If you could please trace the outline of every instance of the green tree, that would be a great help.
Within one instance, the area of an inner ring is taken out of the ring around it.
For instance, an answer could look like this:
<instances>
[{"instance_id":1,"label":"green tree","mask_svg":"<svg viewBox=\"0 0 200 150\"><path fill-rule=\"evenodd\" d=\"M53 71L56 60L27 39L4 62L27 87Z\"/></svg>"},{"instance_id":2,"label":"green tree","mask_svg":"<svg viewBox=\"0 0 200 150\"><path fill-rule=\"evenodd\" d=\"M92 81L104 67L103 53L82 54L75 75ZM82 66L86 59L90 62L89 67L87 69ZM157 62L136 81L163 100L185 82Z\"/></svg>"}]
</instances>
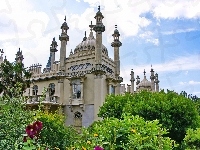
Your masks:
<instances>
[{"instance_id":1,"label":"green tree","mask_svg":"<svg viewBox=\"0 0 200 150\"><path fill-rule=\"evenodd\" d=\"M14 87L17 83L21 83L21 92L17 94L19 94L22 95L26 89L26 88L30 86L30 79L32 74L24 67L23 63L19 63L15 62L12 63L7 60L3 60L5 61L0 64L0 93L5 93L3 94L10 97L14 97L17 96L13 94L16 94L12 92L11 94L10 89L10 88Z\"/></svg>"},{"instance_id":2,"label":"green tree","mask_svg":"<svg viewBox=\"0 0 200 150\"><path fill-rule=\"evenodd\" d=\"M105 103L100 109L99 116L104 118L108 117L112 117L121 118L122 113L130 113L133 115L138 115L142 117L146 120L154 120L158 119L161 124L167 129L169 129L168 136L172 139L180 143L184 139L187 128L191 128L195 129L199 124L199 115L197 110L193 102L189 99L172 91L168 91L166 94L164 91L158 92L154 92L143 91L133 94L127 94L123 96L120 95L116 96L112 95L107 97ZM125 104L121 100L126 99ZM118 106L121 105L121 101L123 106ZM119 115L114 115L117 114Z\"/></svg>"}]
</instances>

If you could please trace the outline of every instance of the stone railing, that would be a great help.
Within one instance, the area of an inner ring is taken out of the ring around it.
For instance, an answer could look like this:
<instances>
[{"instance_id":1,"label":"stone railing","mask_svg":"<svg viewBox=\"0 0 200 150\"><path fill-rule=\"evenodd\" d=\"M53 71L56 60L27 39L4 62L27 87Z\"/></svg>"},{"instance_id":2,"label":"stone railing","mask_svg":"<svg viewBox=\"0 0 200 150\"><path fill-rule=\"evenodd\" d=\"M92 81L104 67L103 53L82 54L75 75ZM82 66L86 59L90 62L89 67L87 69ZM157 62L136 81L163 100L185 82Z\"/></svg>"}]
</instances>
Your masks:
<instances>
[{"instance_id":1,"label":"stone railing","mask_svg":"<svg viewBox=\"0 0 200 150\"><path fill-rule=\"evenodd\" d=\"M38 105L40 101L40 98L43 96L41 95L38 95L34 96L30 96L28 99L26 104L29 105ZM48 97L44 98L43 102L42 100L41 103L46 104L47 104L47 103L51 105L52 103L52 105L56 104L60 104L58 102L58 96L49 96L51 97L46 98Z\"/></svg>"},{"instance_id":2,"label":"stone railing","mask_svg":"<svg viewBox=\"0 0 200 150\"><path fill-rule=\"evenodd\" d=\"M70 99L69 104L72 105L82 105L83 104L83 100L81 99Z\"/></svg>"}]
</instances>

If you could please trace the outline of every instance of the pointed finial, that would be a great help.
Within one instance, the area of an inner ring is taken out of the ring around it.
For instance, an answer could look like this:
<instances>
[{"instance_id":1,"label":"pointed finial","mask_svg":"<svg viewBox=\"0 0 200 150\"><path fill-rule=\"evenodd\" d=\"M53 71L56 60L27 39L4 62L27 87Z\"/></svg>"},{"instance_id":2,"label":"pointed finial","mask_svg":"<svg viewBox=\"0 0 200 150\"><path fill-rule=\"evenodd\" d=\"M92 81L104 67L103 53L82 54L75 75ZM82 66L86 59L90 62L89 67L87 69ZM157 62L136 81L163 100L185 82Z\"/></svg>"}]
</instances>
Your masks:
<instances>
[{"instance_id":1,"label":"pointed finial","mask_svg":"<svg viewBox=\"0 0 200 150\"><path fill-rule=\"evenodd\" d=\"M55 37L54 36L53 41L55 41Z\"/></svg>"},{"instance_id":2,"label":"pointed finial","mask_svg":"<svg viewBox=\"0 0 200 150\"><path fill-rule=\"evenodd\" d=\"M64 20L66 23L66 14Z\"/></svg>"},{"instance_id":3,"label":"pointed finial","mask_svg":"<svg viewBox=\"0 0 200 150\"><path fill-rule=\"evenodd\" d=\"M143 74L144 72L144 77L146 73L145 68Z\"/></svg>"},{"instance_id":4,"label":"pointed finial","mask_svg":"<svg viewBox=\"0 0 200 150\"><path fill-rule=\"evenodd\" d=\"M3 48L1 52L2 53L4 53Z\"/></svg>"},{"instance_id":5,"label":"pointed finial","mask_svg":"<svg viewBox=\"0 0 200 150\"><path fill-rule=\"evenodd\" d=\"M100 11L100 6L98 6L98 11Z\"/></svg>"},{"instance_id":6,"label":"pointed finial","mask_svg":"<svg viewBox=\"0 0 200 150\"><path fill-rule=\"evenodd\" d=\"M20 49L19 47L19 51L20 53Z\"/></svg>"},{"instance_id":7,"label":"pointed finial","mask_svg":"<svg viewBox=\"0 0 200 150\"><path fill-rule=\"evenodd\" d=\"M86 36L86 30L85 32L85 38Z\"/></svg>"},{"instance_id":8,"label":"pointed finial","mask_svg":"<svg viewBox=\"0 0 200 150\"><path fill-rule=\"evenodd\" d=\"M116 30L117 29L117 25L115 25Z\"/></svg>"},{"instance_id":9,"label":"pointed finial","mask_svg":"<svg viewBox=\"0 0 200 150\"><path fill-rule=\"evenodd\" d=\"M91 33L92 32L94 25L92 25L92 21L91 20L91 25L89 25L90 29Z\"/></svg>"}]
</instances>

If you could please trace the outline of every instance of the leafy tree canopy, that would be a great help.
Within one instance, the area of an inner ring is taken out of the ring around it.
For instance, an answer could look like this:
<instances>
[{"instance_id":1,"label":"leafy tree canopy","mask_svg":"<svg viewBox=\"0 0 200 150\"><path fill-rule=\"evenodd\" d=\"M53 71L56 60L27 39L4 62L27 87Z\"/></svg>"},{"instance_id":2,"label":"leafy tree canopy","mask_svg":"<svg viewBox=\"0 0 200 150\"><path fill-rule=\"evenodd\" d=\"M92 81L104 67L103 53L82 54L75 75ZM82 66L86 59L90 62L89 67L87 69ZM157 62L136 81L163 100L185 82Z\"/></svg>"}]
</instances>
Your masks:
<instances>
[{"instance_id":1,"label":"leafy tree canopy","mask_svg":"<svg viewBox=\"0 0 200 150\"><path fill-rule=\"evenodd\" d=\"M146 120L154 120L158 119L161 124L167 129L169 129L169 133L168 136L175 141L180 142L184 139L186 132L187 128L194 128L198 127L199 119L199 115L194 103L189 99L172 91L167 91L167 94L163 91L158 92L154 92L142 91L138 93L121 95L116 96L112 95L107 96L106 100L103 106L100 108L99 117L105 118L109 117L122 118L122 113L130 113L133 115L138 115L142 117Z\"/></svg>"},{"instance_id":2,"label":"leafy tree canopy","mask_svg":"<svg viewBox=\"0 0 200 150\"><path fill-rule=\"evenodd\" d=\"M30 80L29 80L31 76L31 73L24 67L23 63L19 63L15 62L12 63L6 60L0 64L0 93L4 92L4 95L6 95L10 97L12 97L14 96L13 93L11 93L9 89L16 86L16 83L21 83L22 85L22 90L20 94L22 95L23 93L30 84Z\"/></svg>"}]
</instances>

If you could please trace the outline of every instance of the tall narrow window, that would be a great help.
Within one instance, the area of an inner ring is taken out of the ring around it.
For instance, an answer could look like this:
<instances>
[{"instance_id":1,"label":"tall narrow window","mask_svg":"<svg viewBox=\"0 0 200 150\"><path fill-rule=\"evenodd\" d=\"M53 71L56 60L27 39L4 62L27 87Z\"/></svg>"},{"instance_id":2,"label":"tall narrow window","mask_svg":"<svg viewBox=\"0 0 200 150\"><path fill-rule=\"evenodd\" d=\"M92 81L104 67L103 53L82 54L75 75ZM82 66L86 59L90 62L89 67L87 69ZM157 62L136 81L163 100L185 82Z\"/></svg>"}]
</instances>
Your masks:
<instances>
[{"instance_id":1,"label":"tall narrow window","mask_svg":"<svg viewBox=\"0 0 200 150\"><path fill-rule=\"evenodd\" d=\"M55 84L54 83L50 83L49 86L49 96L53 96L55 93Z\"/></svg>"},{"instance_id":2,"label":"tall narrow window","mask_svg":"<svg viewBox=\"0 0 200 150\"><path fill-rule=\"evenodd\" d=\"M80 79L76 79L72 81L72 90L73 94L72 98L75 99L80 99L81 98L81 94L82 90L81 92L81 86Z\"/></svg>"},{"instance_id":3,"label":"tall narrow window","mask_svg":"<svg viewBox=\"0 0 200 150\"><path fill-rule=\"evenodd\" d=\"M35 96L37 95L38 91L38 86L36 85L34 85L32 91L32 95Z\"/></svg>"},{"instance_id":4,"label":"tall narrow window","mask_svg":"<svg viewBox=\"0 0 200 150\"><path fill-rule=\"evenodd\" d=\"M115 94L115 88L112 84L111 87L111 94Z\"/></svg>"}]
</instances>

